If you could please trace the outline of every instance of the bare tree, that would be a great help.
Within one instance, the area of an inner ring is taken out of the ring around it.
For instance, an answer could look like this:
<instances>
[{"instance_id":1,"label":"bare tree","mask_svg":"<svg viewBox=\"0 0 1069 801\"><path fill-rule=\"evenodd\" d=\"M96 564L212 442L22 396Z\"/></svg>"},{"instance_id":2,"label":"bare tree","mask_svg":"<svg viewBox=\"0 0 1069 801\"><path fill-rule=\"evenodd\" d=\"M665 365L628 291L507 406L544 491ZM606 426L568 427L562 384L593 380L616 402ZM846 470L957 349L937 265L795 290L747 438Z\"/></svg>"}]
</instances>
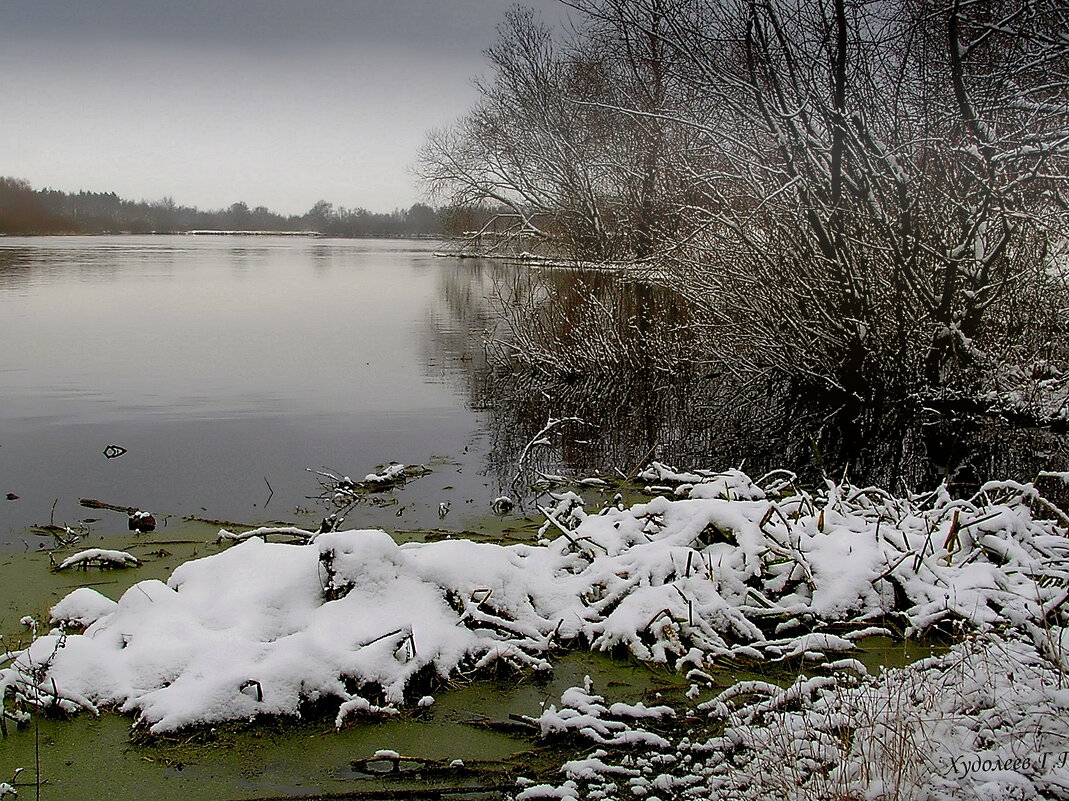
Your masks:
<instances>
[{"instance_id":1,"label":"bare tree","mask_svg":"<svg viewBox=\"0 0 1069 801\"><path fill-rule=\"evenodd\" d=\"M420 154L420 173L432 190L456 204L477 204L487 201L507 208L514 214L522 233L551 241L578 254L603 255L607 249L607 232L598 201L604 178L588 155L600 151L603 126L567 101L575 83L582 78L582 66L571 62L556 51L551 30L526 9L513 8L507 13L496 42L486 53L494 72L490 80L476 82L482 96L475 108L454 127L431 132Z\"/></svg>"},{"instance_id":2,"label":"bare tree","mask_svg":"<svg viewBox=\"0 0 1069 801\"><path fill-rule=\"evenodd\" d=\"M605 14L594 15L594 7L586 9L588 24L559 39L528 10L515 8L507 13L496 43L486 53L493 70L491 78L477 83L482 98L466 117L452 127L431 132L421 152L418 170L431 192L456 204L488 203L506 208L522 232L551 244L560 252L584 259L642 259L650 257L679 222L673 195L677 182L668 174L669 156L676 131L667 117L676 95L671 91L673 52L665 48L659 25L664 15L657 0L648 8L631 8L630 3L613 1ZM634 10L642 11L649 30L631 23Z\"/></svg>"},{"instance_id":3,"label":"bare tree","mask_svg":"<svg viewBox=\"0 0 1069 801\"><path fill-rule=\"evenodd\" d=\"M741 370L857 404L951 387L973 392L1004 358L1020 359L1054 323L1036 318L1041 306L1063 315L1066 304L1044 302L1047 295L1065 290L1053 281L1069 232L1069 35L1069 6L1057 0L563 0L580 16L574 30L560 43L526 11L511 11L489 56L495 71L477 107L453 129L432 134L423 153L424 177L456 202L492 201L510 208L524 229L579 257L653 260L680 290L716 311L715 342Z\"/></svg>"},{"instance_id":4,"label":"bare tree","mask_svg":"<svg viewBox=\"0 0 1069 801\"><path fill-rule=\"evenodd\" d=\"M913 4L908 2L859 3L842 0L695 2L674 17L664 40L689 61L689 81L716 114L689 118L704 137L699 148L679 155L702 199L688 210L706 222L705 234L683 264L689 274L707 275L710 295L725 300L722 334L738 331L736 350L755 369L866 401L889 391L907 392L947 381L949 368L976 363L1014 327L1003 311L1018 301L1024 288L1044 282L1054 245L1065 238L1067 123L1065 5L1055 2Z\"/></svg>"}]
</instances>

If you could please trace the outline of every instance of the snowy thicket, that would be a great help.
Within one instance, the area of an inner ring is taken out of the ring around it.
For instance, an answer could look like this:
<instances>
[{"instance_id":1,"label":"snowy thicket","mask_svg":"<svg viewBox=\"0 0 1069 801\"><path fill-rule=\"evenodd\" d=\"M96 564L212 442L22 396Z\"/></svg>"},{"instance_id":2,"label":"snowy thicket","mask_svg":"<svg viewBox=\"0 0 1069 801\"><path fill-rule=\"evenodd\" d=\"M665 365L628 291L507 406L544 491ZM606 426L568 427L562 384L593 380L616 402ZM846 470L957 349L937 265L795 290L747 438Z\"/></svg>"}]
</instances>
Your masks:
<instances>
[{"instance_id":1,"label":"snowy thicket","mask_svg":"<svg viewBox=\"0 0 1069 801\"><path fill-rule=\"evenodd\" d=\"M517 801L545 798L608 799L641 797L683 799L815 799L844 798L943 799L1069 798L1069 676L1031 642L988 634L966 640L945 655L871 677L848 674L810 678L801 676L787 689L760 682L741 682L696 708L671 742L639 727L644 721L625 721L590 694L590 687L569 689L561 699L562 709L551 706L538 719L545 734L560 733L554 722L584 716L602 727L615 726L616 737L643 747L610 755L598 727L569 727L568 732L596 742L595 750L562 765L560 783L529 784L516 795ZM1061 642L1065 629L1051 629L1049 643ZM714 737L702 733L719 724L721 728Z\"/></svg>"},{"instance_id":2,"label":"snowy thicket","mask_svg":"<svg viewBox=\"0 0 1069 801\"><path fill-rule=\"evenodd\" d=\"M429 132L417 168L433 193L461 207L486 205L501 212L467 239L474 253L534 249L581 263L605 264L674 289L703 309L697 330L667 316L648 293L635 313L592 291L567 296L540 288L504 292L518 308L497 351L538 375L606 375L638 354L645 365L667 370L711 352L760 385L859 409L931 398L971 405L979 396L1028 419L1063 423L1067 391L1065 244L1069 233L1069 6L1062 0L926 3L913 1L771 0L732 3L697 0L567 0L571 25L558 32L525 8L506 13L472 109L451 127Z\"/></svg>"},{"instance_id":3,"label":"snowy thicket","mask_svg":"<svg viewBox=\"0 0 1069 801\"><path fill-rule=\"evenodd\" d=\"M777 473L755 482L740 472L681 474L655 463L641 477L669 494L625 509L612 505L590 514L574 492L555 496L538 544L506 546L458 540L398 545L385 532L368 530L316 534L303 544L268 543L256 537L177 568L167 583L142 580L112 605L91 589L79 589L54 608L54 621L77 621L84 633L54 631L0 662L0 691L21 701L88 708L114 704L156 732L261 715L298 715L306 702L337 698L339 726L352 713L387 713L419 699L440 678L475 674L500 662L523 669L549 670L554 647L625 648L642 660L700 672L724 658L847 662L857 639L879 626L901 625L910 635L957 623L980 631L1011 625L1056 659L1049 632L1068 623L1069 521L1029 484L989 482L971 499L953 499L943 487L920 497L894 498L881 490L829 484L820 494L796 491L789 474Z\"/></svg>"}]
</instances>

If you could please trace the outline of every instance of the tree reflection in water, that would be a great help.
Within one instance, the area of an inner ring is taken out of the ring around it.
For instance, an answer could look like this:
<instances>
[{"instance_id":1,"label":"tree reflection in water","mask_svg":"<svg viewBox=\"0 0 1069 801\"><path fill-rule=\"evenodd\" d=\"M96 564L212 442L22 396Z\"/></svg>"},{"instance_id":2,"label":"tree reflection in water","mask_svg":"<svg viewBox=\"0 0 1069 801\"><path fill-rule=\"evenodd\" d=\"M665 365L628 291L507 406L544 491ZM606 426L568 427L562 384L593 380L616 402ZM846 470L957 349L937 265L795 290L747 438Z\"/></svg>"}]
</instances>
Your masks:
<instances>
[{"instance_id":1,"label":"tree reflection in water","mask_svg":"<svg viewBox=\"0 0 1069 801\"><path fill-rule=\"evenodd\" d=\"M998 418L983 415L951 416L915 403L862 408L829 408L820 397L800 395L789 387L740 377L703 333L703 311L676 292L591 271L542 269L465 259L442 267L440 288L453 320L432 320L430 363L458 362L470 406L484 413L491 446L487 471L503 491L511 488L523 449L551 418L580 417L587 425L564 423L551 430L549 444L531 449L522 483L527 484L537 471L578 477L608 471L629 476L653 458L683 468L742 468L755 477L774 468L789 468L809 485L847 476L853 485L878 485L899 492L932 488L947 479L954 493L968 493L990 478L1032 481L1040 470L1069 470L1067 437L1043 429L1018 427ZM1066 491L1049 485L1044 487L1053 498Z\"/></svg>"}]
</instances>

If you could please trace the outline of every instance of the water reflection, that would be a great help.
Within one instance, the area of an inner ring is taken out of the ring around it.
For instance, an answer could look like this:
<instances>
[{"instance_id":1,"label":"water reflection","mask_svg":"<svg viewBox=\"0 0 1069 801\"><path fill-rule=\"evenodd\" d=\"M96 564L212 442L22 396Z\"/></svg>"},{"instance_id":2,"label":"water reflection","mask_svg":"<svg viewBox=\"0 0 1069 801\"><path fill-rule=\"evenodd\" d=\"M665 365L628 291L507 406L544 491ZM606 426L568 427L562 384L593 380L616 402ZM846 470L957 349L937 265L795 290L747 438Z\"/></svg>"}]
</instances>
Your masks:
<instances>
[{"instance_id":1,"label":"water reflection","mask_svg":"<svg viewBox=\"0 0 1069 801\"><path fill-rule=\"evenodd\" d=\"M33 265L32 257L30 251L24 248L0 248L0 291L15 289L24 285L29 280Z\"/></svg>"},{"instance_id":2,"label":"water reflection","mask_svg":"<svg viewBox=\"0 0 1069 801\"><path fill-rule=\"evenodd\" d=\"M466 512L485 514L490 495L479 472L483 459L473 446L479 423L451 383L429 380L423 352L427 315L448 317L435 291L433 245L426 243L148 236L144 237L50 237L0 241L0 499L0 549L20 544L28 525L50 521L75 523L86 516L77 501L84 496L153 510L160 517L190 514L242 522L292 521L296 509L307 507L316 485L305 469L326 467L362 476L386 461L435 464L435 473L411 484L394 510L360 510L352 525L415 528L439 525L438 503L451 500L454 510L445 524L463 527ZM100 454L110 442L130 449L121 459L107 460ZM275 490L269 510L264 507L268 483ZM103 520L102 533L115 521Z\"/></svg>"},{"instance_id":3,"label":"water reflection","mask_svg":"<svg viewBox=\"0 0 1069 801\"><path fill-rule=\"evenodd\" d=\"M949 416L918 405L830 409L818 398L799 396L785 387L747 384L717 359L700 337L702 313L677 294L647 285L573 271L527 270L479 261L462 261L440 273L439 290L455 321L451 329L432 323L431 362L452 359L463 365L461 376L470 405L488 415L489 474L504 492L513 487L518 458L531 438L553 418L581 418L587 425L569 423L553 428L546 444L530 450L528 481L536 472L581 474L610 470L628 476L651 458L686 467L741 467L756 476L774 468L789 467L810 485L845 476L856 485L876 484L900 492L928 489L946 480L957 493L968 493L990 478L1033 479L1040 470L1069 470L1068 438L1045 430L1019 427L988 416ZM483 341L465 335L464 329L485 330ZM1054 496L1065 489L1045 487Z\"/></svg>"},{"instance_id":4,"label":"water reflection","mask_svg":"<svg viewBox=\"0 0 1069 801\"><path fill-rule=\"evenodd\" d=\"M0 505L0 549L18 543L25 526L50 520L75 523L86 515L77 498L94 497L172 515L201 511L205 516L255 523L290 517L316 487L304 468L327 467L360 476L387 461L432 465L434 473L410 484L395 509L361 510L352 525L402 528L475 526L494 496L510 489L520 454L549 418L577 417L586 423L557 425L526 462L531 472L631 471L652 457L683 466L743 467L753 474L787 465L815 484L824 473L895 487L929 487L945 475L962 484L989 476L1031 479L1038 468L1066 469L1065 439L984 419L947 420L919 410L866 410L859 416L827 409L782 387L745 388L702 338L702 312L669 292L592 273L532 270L494 263L433 258L431 243L160 237L49 237L0 241L0 493L19 496ZM112 441L130 449L122 459L106 460L100 453ZM436 511L447 500L454 509L443 522ZM271 509L264 509L266 480L274 490Z\"/></svg>"}]
</instances>

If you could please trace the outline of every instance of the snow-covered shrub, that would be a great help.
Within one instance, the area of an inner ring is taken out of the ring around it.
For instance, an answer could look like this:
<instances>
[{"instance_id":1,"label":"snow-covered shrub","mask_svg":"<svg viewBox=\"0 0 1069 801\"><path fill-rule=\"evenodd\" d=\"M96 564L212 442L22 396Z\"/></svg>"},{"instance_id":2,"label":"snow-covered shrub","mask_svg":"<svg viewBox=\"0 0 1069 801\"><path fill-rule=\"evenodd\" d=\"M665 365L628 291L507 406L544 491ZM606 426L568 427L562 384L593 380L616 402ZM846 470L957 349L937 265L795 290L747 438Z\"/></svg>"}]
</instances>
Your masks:
<instances>
[{"instance_id":1,"label":"snow-covered shrub","mask_svg":"<svg viewBox=\"0 0 1069 801\"><path fill-rule=\"evenodd\" d=\"M588 516L577 494L558 495L540 544L495 545L458 539L399 545L384 531L323 532L304 544L269 543L253 537L213 556L181 565L166 583L144 580L126 592L114 607L75 593L56 607L58 618L88 620L84 635L43 635L0 672L0 682L41 689L84 707L114 703L157 731L265 715L296 715L306 703L336 697L343 710L397 707L423 696L427 684L502 666L547 671L554 648L564 645L631 652L636 658L685 670L710 670L720 661L772 660L810 667L848 660L859 636L891 626L913 636L937 629L985 631L1013 626L1050 654L1061 653L1049 633L1069 623L1069 543L1066 516L1029 484L990 481L973 498L953 499L943 487L915 497L895 498L881 490L829 483L820 493L786 492L782 474L770 478L766 490L739 472L678 474L661 465L655 477L682 490L627 508L608 507Z\"/></svg>"}]
</instances>

